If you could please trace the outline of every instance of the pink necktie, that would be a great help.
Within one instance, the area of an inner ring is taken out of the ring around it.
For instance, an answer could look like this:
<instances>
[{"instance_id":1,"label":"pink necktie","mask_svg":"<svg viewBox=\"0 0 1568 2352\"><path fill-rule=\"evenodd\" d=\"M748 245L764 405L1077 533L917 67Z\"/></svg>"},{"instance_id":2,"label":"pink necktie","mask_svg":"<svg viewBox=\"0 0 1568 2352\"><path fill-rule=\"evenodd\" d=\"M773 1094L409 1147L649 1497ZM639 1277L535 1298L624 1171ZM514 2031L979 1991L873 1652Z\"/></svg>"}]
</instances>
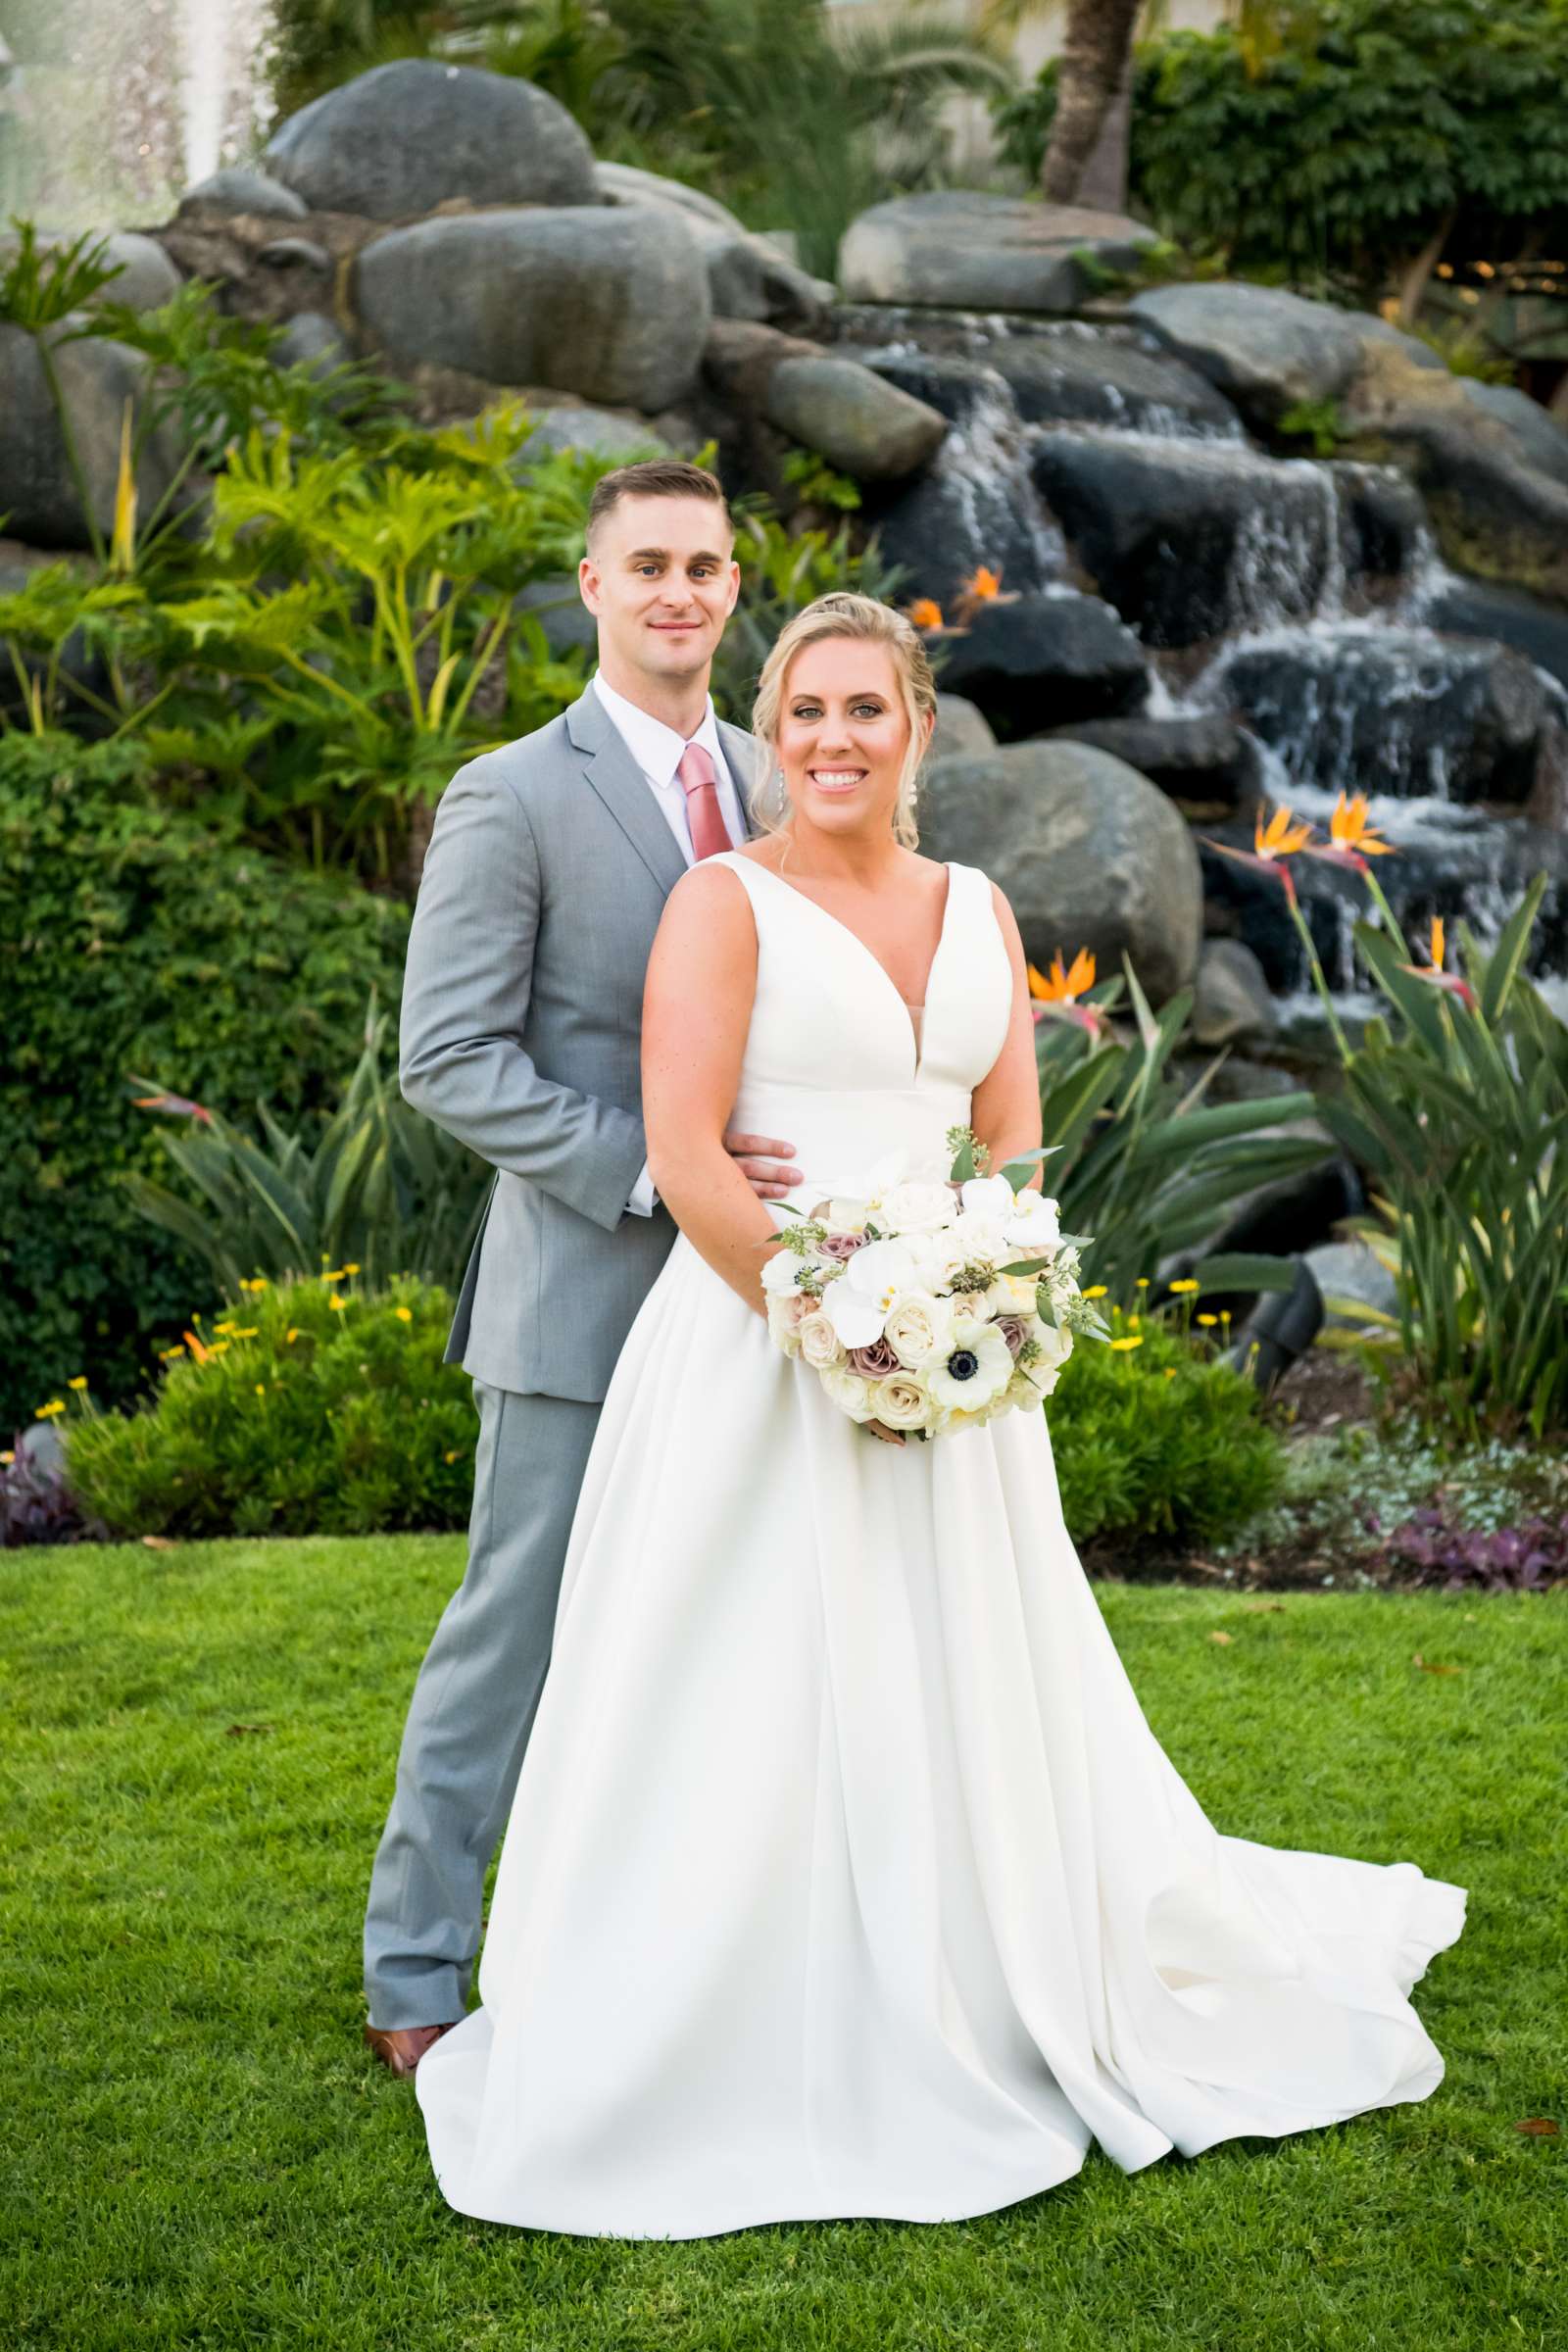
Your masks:
<instances>
[{"instance_id":1,"label":"pink necktie","mask_svg":"<svg viewBox=\"0 0 1568 2352\"><path fill-rule=\"evenodd\" d=\"M719 801L715 766L709 752L696 742L687 743L676 771L686 793L688 816L694 858L699 861L716 853L730 850L731 844Z\"/></svg>"}]
</instances>

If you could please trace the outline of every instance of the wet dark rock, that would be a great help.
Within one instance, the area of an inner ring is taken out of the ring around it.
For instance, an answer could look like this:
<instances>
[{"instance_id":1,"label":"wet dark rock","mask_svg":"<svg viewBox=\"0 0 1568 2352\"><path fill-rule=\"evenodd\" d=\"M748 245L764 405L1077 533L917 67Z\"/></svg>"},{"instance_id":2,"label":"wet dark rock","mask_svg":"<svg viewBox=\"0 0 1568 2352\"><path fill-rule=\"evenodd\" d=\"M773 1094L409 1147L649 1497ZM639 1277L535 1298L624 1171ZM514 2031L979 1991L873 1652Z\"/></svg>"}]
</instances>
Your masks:
<instances>
[{"instance_id":1,"label":"wet dark rock","mask_svg":"<svg viewBox=\"0 0 1568 2352\"><path fill-rule=\"evenodd\" d=\"M1063 531L1080 568L1149 645L1165 648L1198 644L1269 614L1303 618L1314 611L1334 558L1339 527L1330 484L1320 467L1279 461L1229 443L1138 440L1066 428L1038 435L1032 460L1033 479Z\"/></svg>"},{"instance_id":2,"label":"wet dark rock","mask_svg":"<svg viewBox=\"0 0 1568 2352\"><path fill-rule=\"evenodd\" d=\"M1119 430L1176 436L1241 438L1243 427L1234 407L1199 371L1165 354L1154 354L1106 330L1088 331L1079 327L1056 332L1019 333L997 339L989 354L990 364L1008 385L1020 416L1026 423L1082 422Z\"/></svg>"},{"instance_id":3,"label":"wet dark rock","mask_svg":"<svg viewBox=\"0 0 1568 2352\"><path fill-rule=\"evenodd\" d=\"M943 632L931 641L941 657L939 674L943 690L963 696L977 705L1002 740L1038 735L1075 720L1103 717L1138 709L1148 692L1148 671L1137 640L1101 600L1066 592L984 604L967 629Z\"/></svg>"},{"instance_id":4,"label":"wet dark rock","mask_svg":"<svg viewBox=\"0 0 1568 2352\"><path fill-rule=\"evenodd\" d=\"M1439 636L1423 630L1363 629L1345 623L1239 647L1206 683L1283 761L1289 777L1324 788L1451 802L1522 805L1532 797L1562 699L1530 662L1501 645Z\"/></svg>"}]
</instances>

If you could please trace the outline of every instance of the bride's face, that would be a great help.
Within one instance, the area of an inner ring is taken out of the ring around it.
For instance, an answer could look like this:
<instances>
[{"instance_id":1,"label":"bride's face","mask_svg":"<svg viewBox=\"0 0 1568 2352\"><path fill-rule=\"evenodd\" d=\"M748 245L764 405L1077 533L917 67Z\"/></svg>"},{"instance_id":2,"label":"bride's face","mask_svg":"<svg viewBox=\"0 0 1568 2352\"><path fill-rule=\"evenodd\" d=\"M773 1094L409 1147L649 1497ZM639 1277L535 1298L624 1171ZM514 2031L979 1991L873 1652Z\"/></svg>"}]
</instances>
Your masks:
<instances>
[{"instance_id":1,"label":"bride's face","mask_svg":"<svg viewBox=\"0 0 1568 2352\"><path fill-rule=\"evenodd\" d=\"M910 732L893 654L886 646L847 638L826 640L805 647L791 663L781 704L776 752L796 820L835 834L878 833L891 828Z\"/></svg>"}]
</instances>

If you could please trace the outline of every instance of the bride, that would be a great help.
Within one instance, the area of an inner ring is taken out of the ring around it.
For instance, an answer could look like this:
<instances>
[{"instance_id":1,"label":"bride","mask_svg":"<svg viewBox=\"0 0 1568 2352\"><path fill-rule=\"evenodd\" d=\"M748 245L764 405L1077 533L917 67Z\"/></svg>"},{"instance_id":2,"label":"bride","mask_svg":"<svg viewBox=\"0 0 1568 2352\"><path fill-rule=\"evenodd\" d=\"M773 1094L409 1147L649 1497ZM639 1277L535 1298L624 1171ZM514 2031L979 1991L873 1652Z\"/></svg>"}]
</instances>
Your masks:
<instances>
[{"instance_id":1,"label":"bride","mask_svg":"<svg viewBox=\"0 0 1568 2352\"><path fill-rule=\"evenodd\" d=\"M760 1275L785 1221L899 1152L946 1163L946 1131L969 1122L1000 1164L1040 1145L1040 1110L1023 951L1007 901L981 871L915 853L914 779L935 720L934 681L913 628L867 598L829 596L789 624L763 669L754 724L776 768L760 839L696 865L671 893L647 975L643 1102L653 1175L681 1231L620 1355L583 1481L560 1598L551 1667L509 1822L478 1978L483 2004L428 2049L415 2077L440 2189L466 2215L573 2233L687 2238L780 2220L868 2216L931 2222L978 2215L1054 2186L1080 2169L1092 2138L1125 2171L1246 2133L1273 2137L1428 2096L1444 2067L1406 1995L1463 1925L1464 1892L1416 1869L1273 1848L1216 1832L1146 1725L1062 1522L1045 1416L1024 1411L922 1445L848 1418L767 1334ZM720 1141L730 1125L793 1137L805 1180L789 1204L760 1203Z\"/></svg>"}]
</instances>

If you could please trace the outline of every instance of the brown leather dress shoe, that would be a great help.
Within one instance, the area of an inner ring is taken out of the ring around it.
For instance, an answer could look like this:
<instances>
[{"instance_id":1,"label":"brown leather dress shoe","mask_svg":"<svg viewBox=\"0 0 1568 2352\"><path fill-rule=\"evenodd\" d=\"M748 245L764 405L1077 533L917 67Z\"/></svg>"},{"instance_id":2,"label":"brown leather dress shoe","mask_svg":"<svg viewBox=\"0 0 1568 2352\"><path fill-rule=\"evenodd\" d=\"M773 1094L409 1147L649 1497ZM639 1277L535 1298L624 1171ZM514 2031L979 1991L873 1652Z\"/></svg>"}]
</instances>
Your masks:
<instances>
[{"instance_id":1,"label":"brown leather dress shoe","mask_svg":"<svg viewBox=\"0 0 1568 2352\"><path fill-rule=\"evenodd\" d=\"M380 2030L367 2024L364 2031L364 2039L379 2060L397 2077L412 2076L428 2048L458 2021L449 2021L443 2025L406 2029Z\"/></svg>"}]
</instances>

